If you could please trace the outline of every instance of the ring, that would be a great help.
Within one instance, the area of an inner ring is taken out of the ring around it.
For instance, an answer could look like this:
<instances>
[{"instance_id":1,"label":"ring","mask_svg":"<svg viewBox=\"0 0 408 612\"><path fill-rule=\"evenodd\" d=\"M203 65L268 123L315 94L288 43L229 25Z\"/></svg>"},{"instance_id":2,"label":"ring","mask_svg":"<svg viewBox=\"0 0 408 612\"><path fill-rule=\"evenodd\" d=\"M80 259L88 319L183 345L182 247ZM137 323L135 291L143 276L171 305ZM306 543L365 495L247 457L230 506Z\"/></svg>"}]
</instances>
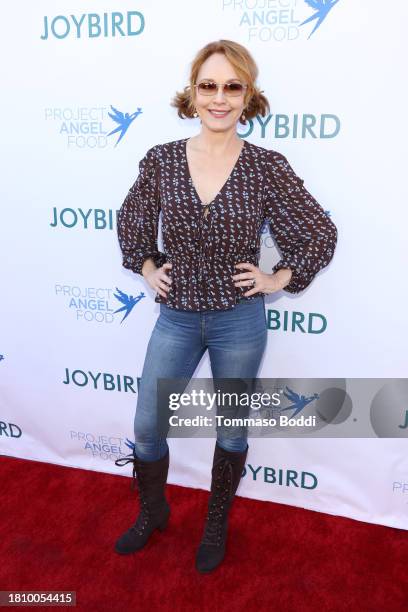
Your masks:
<instances>
[{"instance_id":1,"label":"ring","mask_svg":"<svg viewBox=\"0 0 408 612\"><path fill-rule=\"evenodd\" d=\"M256 283L256 279L252 279L252 286L254 287Z\"/></svg>"}]
</instances>

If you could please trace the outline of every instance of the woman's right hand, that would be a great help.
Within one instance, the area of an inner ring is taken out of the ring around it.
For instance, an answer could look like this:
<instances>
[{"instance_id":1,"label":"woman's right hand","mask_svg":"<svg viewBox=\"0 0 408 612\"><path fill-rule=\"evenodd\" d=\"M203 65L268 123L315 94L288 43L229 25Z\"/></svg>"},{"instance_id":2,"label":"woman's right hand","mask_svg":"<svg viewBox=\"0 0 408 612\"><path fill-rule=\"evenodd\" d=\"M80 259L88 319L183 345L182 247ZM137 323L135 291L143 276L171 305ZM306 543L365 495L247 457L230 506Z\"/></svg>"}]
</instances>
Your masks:
<instances>
[{"instance_id":1,"label":"woman's right hand","mask_svg":"<svg viewBox=\"0 0 408 612\"><path fill-rule=\"evenodd\" d=\"M171 270L173 264L169 263L165 263L160 267L156 269L153 263L154 269L150 268L145 273L144 271L143 276L153 290L154 289L161 296L165 298L167 297L167 293L170 289L170 286L173 280L165 273Z\"/></svg>"}]
</instances>

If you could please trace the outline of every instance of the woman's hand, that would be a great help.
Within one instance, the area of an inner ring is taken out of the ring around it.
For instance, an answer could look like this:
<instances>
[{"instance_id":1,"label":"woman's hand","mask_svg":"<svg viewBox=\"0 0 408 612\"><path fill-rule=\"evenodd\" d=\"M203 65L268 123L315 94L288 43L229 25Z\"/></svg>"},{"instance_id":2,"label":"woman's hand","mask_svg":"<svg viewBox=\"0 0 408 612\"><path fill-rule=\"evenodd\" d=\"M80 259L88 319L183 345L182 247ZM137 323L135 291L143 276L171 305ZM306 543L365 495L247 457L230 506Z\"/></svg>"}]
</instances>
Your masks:
<instances>
[{"instance_id":1,"label":"woman's hand","mask_svg":"<svg viewBox=\"0 0 408 612\"><path fill-rule=\"evenodd\" d=\"M292 272L290 268L283 268L272 274L268 274L263 272L256 266L250 263L235 263L235 267L242 270L249 270L249 272L244 271L233 275L234 283L236 287L241 286L247 286L252 288L243 294L243 296L248 297L260 292L268 294L281 290L290 282L292 276Z\"/></svg>"},{"instance_id":2,"label":"woman's hand","mask_svg":"<svg viewBox=\"0 0 408 612\"><path fill-rule=\"evenodd\" d=\"M169 263L165 263L157 269L150 257L144 264L142 270L142 274L152 289L154 289L161 296L166 298L172 282L172 279L165 273L171 270L173 264Z\"/></svg>"}]
</instances>

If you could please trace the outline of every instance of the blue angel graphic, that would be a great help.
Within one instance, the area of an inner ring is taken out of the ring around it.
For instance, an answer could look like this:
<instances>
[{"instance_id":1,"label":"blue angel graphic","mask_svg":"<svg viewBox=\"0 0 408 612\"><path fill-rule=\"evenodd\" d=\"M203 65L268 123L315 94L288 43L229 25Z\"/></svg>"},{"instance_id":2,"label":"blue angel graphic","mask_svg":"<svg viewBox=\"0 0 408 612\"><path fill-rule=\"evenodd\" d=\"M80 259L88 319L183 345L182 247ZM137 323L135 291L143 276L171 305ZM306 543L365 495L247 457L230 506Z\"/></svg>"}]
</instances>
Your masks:
<instances>
[{"instance_id":1,"label":"blue angel graphic","mask_svg":"<svg viewBox=\"0 0 408 612\"><path fill-rule=\"evenodd\" d=\"M285 408L282 408L281 411L282 412L286 410L290 410L295 409L294 413L292 414L291 418L295 417L306 405L319 398L319 396L316 392L313 396L308 397L298 394L292 390L287 386L286 387L287 391L283 393L289 400L293 402L293 404Z\"/></svg>"},{"instance_id":2,"label":"blue angel graphic","mask_svg":"<svg viewBox=\"0 0 408 612\"><path fill-rule=\"evenodd\" d=\"M115 314L122 311L126 311L126 313L120 322L122 323L124 319L128 316L135 305L137 303L146 295L142 292L137 296L128 295L120 290L116 287L118 293L114 293L114 297L116 297L124 306L113 312Z\"/></svg>"},{"instance_id":3,"label":"blue angel graphic","mask_svg":"<svg viewBox=\"0 0 408 612\"><path fill-rule=\"evenodd\" d=\"M339 0L303 0L311 7L317 11L310 17L301 23L300 26L301 26L316 19L318 20L308 38L309 39L314 32L321 24L328 14L333 7Z\"/></svg>"},{"instance_id":4,"label":"blue angel graphic","mask_svg":"<svg viewBox=\"0 0 408 612\"><path fill-rule=\"evenodd\" d=\"M135 447L135 446L134 442L133 442L127 438L126 439L125 444L129 449L133 451L133 450Z\"/></svg>"},{"instance_id":5,"label":"blue angel graphic","mask_svg":"<svg viewBox=\"0 0 408 612\"><path fill-rule=\"evenodd\" d=\"M114 122L120 124L117 128L111 131L108 135L109 136L117 132L121 132L120 136L115 144L115 148L125 134L130 125L138 115L142 113L142 108L138 107L137 111L130 115L128 113L124 113L115 108L111 104L111 107L115 114L109 112L108 114Z\"/></svg>"}]
</instances>

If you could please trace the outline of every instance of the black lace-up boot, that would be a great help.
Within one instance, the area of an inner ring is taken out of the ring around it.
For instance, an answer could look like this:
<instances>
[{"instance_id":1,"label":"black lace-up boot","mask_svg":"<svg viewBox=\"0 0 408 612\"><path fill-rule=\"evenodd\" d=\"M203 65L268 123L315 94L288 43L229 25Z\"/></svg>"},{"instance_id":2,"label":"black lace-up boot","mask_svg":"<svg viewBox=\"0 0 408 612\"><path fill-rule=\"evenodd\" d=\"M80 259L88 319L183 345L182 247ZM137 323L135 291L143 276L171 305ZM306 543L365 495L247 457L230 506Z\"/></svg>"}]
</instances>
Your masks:
<instances>
[{"instance_id":1,"label":"black lace-up boot","mask_svg":"<svg viewBox=\"0 0 408 612\"><path fill-rule=\"evenodd\" d=\"M147 542L151 534L156 528L162 531L167 525L170 513L170 509L164 494L169 466L169 451L160 459L156 461L143 461L137 456L134 448L131 456L123 457L115 461L115 465L122 466L133 461L133 475L131 488L135 490L135 482L137 477L140 507L140 512L134 525L119 538L115 546L115 551L121 554L129 554L142 548Z\"/></svg>"},{"instance_id":2,"label":"black lace-up boot","mask_svg":"<svg viewBox=\"0 0 408 612\"><path fill-rule=\"evenodd\" d=\"M211 492L208 504L208 510L202 539L196 555L196 569L201 572L208 572L216 568L224 558L227 535L228 519L228 514L241 478L248 450L248 446L244 452L232 452L224 450L216 441L213 462L212 473Z\"/></svg>"}]
</instances>

